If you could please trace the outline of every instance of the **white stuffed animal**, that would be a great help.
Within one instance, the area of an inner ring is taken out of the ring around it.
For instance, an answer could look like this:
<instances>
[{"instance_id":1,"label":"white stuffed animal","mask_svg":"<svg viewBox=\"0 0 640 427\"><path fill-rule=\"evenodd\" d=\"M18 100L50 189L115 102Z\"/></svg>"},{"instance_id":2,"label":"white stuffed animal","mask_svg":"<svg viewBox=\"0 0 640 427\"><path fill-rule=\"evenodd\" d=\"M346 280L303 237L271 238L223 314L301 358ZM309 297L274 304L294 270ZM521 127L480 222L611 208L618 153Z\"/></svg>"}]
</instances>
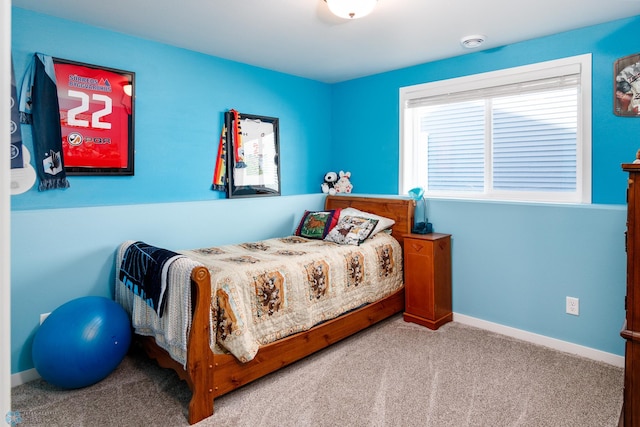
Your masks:
<instances>
[{"instance_id":1,"label":"white stuffed animal","mask_svg":"<svg viewBox=\"0 0 640 427\"><path fill-rule=\"evenodd\" d=\"M334 183L334 188L337 193L352 193L353 186L350 181L351 173L349 172L339 171L339 178L335 184Z\"/></svg>"},{"instance_id":2,"label":"white stuffed animal","mask_svg":"<svg viewBox=\"0 0 640 427\"><path fill-rule=\"evenodd\" d=\"M336 194L336 189L335 191L334 186L338 179L338 174L334 172L327 172L324 177L324 181L321 185L321 188L323 193L332 195Z\"/></svg>"}]
</instances>

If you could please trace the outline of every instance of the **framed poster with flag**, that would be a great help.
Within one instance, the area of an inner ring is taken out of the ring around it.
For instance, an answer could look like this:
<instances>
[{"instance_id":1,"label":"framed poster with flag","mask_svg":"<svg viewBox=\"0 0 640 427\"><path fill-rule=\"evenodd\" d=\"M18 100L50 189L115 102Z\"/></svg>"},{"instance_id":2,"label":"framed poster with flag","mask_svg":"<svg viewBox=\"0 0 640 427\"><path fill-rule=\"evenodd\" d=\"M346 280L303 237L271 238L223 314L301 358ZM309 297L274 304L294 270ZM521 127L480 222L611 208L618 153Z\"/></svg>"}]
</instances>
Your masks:
<instances>
[{"instance_id":1,"label":"framed poster with flag","mask_svg":"<svg viewBox=\"0 0 640 427\"><path fill-rule=\"evenodd\" d=\"M53 58L57 89L62 137L64 167L67 175L134 175L134 115L135 73L126 71L56 58Z\"/></svg>"}]
</instances>

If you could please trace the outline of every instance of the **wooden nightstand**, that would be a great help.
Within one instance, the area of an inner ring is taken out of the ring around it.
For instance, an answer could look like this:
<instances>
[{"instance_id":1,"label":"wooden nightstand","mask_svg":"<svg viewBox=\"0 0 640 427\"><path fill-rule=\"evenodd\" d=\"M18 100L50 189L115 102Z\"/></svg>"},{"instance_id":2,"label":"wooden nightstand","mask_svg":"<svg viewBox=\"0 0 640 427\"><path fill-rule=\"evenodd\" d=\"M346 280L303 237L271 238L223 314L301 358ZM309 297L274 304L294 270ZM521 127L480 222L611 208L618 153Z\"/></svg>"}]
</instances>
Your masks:
<instances>
[{"instance_id":1,"label":"wooden nightstand","mask_svg":"<svg viewBox=\"0 0 640 427\"><path fill-rule=\"evenodd\" d=\"M404 320L422 325L435 330L443 324L452 320L451 271L451 236L447 234L433 233L424 235L414 234L404 235L404 267L405 289L405 305Z\"/></svg>"}]
</instances>

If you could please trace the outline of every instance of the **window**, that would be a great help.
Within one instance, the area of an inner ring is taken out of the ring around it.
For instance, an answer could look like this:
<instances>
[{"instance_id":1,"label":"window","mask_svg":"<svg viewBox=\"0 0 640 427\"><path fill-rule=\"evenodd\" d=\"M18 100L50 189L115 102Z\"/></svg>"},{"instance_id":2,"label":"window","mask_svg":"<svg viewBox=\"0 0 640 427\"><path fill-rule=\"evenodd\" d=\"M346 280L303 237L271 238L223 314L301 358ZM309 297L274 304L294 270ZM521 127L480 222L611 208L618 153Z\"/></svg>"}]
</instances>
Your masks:
<instances>
[{"instance_id":1,"label":"window","mask_svg":"<svg viewBox=\"0 0 640 427\"><path fill-rule=\"evenodd\" d=\"M404 195L412 187L425 187L425 196L547 202L591 203L591 54L471 76L401 88L400 191Z\"/></svg>"}]
</instances>

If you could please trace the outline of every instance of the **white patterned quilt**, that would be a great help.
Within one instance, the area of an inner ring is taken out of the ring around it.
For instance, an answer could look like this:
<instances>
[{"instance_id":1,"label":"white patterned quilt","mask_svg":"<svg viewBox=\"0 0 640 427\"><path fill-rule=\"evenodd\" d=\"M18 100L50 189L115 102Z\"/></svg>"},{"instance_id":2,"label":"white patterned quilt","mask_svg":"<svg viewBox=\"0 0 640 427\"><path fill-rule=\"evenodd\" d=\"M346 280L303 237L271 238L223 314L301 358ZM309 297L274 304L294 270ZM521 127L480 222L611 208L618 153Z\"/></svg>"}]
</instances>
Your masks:
<instances>
[{"instance_id":1,"label":"white patterned quilt","mask_svg":"<svg viewBox=\"0 0 640 427\"><path fill-rule=\"evenodd\" d=\"M400 244L387 233L379 233L358 246L345 245L293 236L256 242L180 251L195 263L205 265L211 274L212 297L212 350L216 352L227 351L243 362L253 359L260 346L304 330L366 304L374 302L391 294L403 286L402 259Z\"/></svg>"}]
</instances>

